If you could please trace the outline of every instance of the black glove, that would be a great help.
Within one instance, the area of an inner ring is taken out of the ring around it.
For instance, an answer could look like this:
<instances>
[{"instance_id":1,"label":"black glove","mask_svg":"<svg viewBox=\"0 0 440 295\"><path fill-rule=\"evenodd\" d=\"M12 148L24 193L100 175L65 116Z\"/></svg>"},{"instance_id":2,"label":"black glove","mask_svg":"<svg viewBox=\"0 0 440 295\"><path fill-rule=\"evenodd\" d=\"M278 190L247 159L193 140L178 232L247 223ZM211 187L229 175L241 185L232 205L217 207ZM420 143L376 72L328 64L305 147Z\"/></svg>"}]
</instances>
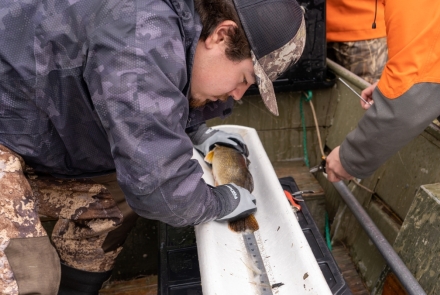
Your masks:
<instances>
[{"instance_id":1,"label":"black glove","mask_svg":"<svg viewBox=\"0 0 440 295\"><path fill-rule=\"evenodd\" d=\"M202 124L197 130L192 132L188 134L192 141L195 149L196 149L206 156L210 150L214 148L215 144L223 145L234 148L247 157L248 157L249 153L246 145L242 137L238 134L232 133L228 133L223 131L210 128L207 127L206 124Z\"/></svg>"},{"instance_id":2,"label":"black glove","mask_svg":"<svg viewBox=\"0 0 440 295\"><path fill-rule=\"evenodd\" d=\"M216 221L232 221L243 218L253 213L257 210L255 197L247 190L243 188L232 183L229 184L221 185L213 188L213 192L218 198L222 207L222 211L217 218Z\"/></svg>"}]
</instances>

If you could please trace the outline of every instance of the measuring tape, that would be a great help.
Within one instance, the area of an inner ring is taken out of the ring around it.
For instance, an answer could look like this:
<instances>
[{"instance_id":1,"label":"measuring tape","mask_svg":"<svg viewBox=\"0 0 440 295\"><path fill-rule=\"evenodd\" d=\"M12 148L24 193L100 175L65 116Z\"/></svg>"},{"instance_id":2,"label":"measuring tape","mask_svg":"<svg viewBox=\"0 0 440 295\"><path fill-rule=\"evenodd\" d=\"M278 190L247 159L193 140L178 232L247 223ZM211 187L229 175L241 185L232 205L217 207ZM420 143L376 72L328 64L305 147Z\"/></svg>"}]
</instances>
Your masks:
<instances>
[{"instance_id":1,"label":"measuring tape","mask_svg":"<svg viewBox=\"0 0 440 295\"><path fill-rule=\"evenodd\" d=\"M246 249L248 253L251 260L260 271L258 279L257 287L261 291L257 294L266 295L273 295L272 289L269 280L263 261L254 233L244 233L242 234Z\"/></svg>"}]
</instances>

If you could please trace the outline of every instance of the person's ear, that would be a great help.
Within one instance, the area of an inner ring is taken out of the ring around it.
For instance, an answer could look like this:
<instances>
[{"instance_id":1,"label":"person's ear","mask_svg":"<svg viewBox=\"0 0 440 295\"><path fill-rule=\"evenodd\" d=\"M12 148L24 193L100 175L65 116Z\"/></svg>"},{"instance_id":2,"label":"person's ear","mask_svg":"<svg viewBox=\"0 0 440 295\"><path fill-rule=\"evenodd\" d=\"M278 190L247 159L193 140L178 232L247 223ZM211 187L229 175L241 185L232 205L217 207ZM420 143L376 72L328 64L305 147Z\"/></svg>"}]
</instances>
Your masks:
<instances>
[{"instance_id":1,"label":"person's ear","mask_svg":"<svg viewBox=\"0 0 440 295\"><path fill-rule=\"evenodd\" d=\"M230 20L226 20L222 22L215 28L215 29L211 35L209 35L205 41L207 48L211 48L216 45L220 45L224 44L228 37L228 34L227 34L229 30L235 28L233 27L237 27L236 23Z\"/></svg>"}]
</instances>

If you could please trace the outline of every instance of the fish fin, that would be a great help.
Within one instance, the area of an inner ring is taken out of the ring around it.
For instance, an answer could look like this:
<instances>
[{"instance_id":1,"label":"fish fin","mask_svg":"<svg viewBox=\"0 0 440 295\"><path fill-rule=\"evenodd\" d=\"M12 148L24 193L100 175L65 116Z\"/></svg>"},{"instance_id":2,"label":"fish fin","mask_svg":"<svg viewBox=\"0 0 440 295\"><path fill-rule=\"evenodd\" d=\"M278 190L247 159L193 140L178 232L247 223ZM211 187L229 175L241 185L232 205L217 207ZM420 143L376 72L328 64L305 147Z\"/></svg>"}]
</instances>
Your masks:
<instances>
[{"instance_id":1,"label":"fish fin","mask_svg":"<svg viewBox=\"0 0 440 295\"><path fill-rule=\"evenodd\" d=\"M249 158L245 157L246 161L246 164L248 168L251 163L251 160L250 162Z\"/></svg>"},{"instance_id":2,"label":"fish fin","mask_svg":"<svg viewBox=\"0 0 440 295\"><path fill-rule=\"evenodd\" d=\"M250 193L252 193L254 188L254 184L252 175L248 170L248 178L247 176L243 187L247 189Z\"/></svg>"},{"instance_id":3,"label":"fish fin","mask_svg":"<svg viewBox=\"0 0 440 295\"><path fill-rule=\"evenodd\" d=\"M211 164L214 156L214 150L212 150L205 156L204 161L205 161L210 164Z\"/></svg>"},{"instance_id":4,"label":"fish fin","mask_svg":"<svg viewBox=\"0 0 440 295\"><path fill-rule=\"evenodd\" d=\"M245 218L236 220L234 221L229 221L228 226L232 231L237 232L242 232L249 231L253 232L258 230L259 229L259 225L254 215L252 214Z\"/></svg>"}]
</instances>

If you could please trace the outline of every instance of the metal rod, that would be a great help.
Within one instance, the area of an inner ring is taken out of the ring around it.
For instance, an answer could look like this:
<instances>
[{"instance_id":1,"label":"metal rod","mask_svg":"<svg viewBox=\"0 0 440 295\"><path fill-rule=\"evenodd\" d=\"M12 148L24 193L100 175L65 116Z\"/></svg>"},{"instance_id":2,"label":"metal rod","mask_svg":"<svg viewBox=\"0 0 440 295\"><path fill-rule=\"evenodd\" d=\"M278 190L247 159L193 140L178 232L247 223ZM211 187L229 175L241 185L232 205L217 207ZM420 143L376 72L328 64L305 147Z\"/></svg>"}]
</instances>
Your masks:
<instances>
[{"instance_id":1,"label":"metal rod","mask_svg":"<svg viewBox=\"0 0 440 295\"><path fill-rule=\"evenodd\" d=\"M372 105L371 103L367 101L352 88L349 84L345 82L342 78L338 77L339 80L344 84L355 94L364 102L370 105Z\"/></svg>"},{"instance_id":2,"label":"metal rod","mask_svg":"<svg viewBox=\"0 0 440 295\"><path fill-rule=\"evenodd\" d=\"M353 195L343 181L333 183L333 184L345 202L366 232L372 241L376 246L392 270L394 272L410 295L426 295L426 293L398 255L394 250L366 212Z\"/></svg>"},{"instance_id":3,"label":"metal rod","mask_svg":"<svg viewBox=\"0 0 440 295\"><path fill-rule=\"evenodd\" d=\"M360 89L364 89L370 86L371 84L366 81L335 62L328 58L326 60L328 68L337 76L339 76L352 85L355 86Z\"/></svg>"}]
</instances>

